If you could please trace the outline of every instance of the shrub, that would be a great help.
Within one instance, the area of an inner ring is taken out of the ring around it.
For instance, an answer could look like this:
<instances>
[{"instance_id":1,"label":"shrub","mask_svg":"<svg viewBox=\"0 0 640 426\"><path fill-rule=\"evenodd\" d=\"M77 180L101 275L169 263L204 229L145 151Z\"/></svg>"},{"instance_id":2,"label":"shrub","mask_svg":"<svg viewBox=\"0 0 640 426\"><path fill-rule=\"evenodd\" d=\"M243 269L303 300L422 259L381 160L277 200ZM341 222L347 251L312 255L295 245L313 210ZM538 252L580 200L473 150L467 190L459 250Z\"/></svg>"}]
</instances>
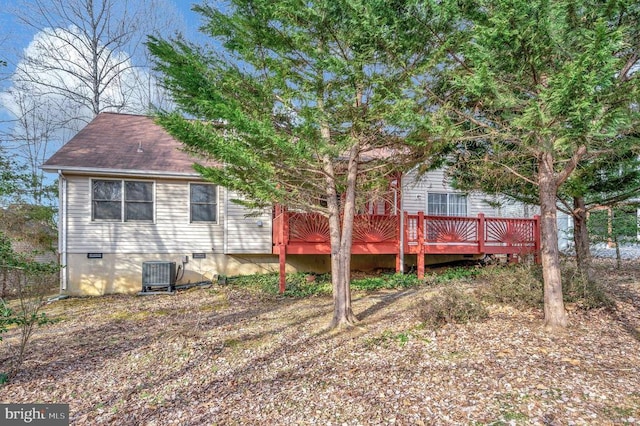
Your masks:
<instances>
[{"instance_id":1,"label":"shrub","mask_svg":"<svg viewBox=\"0 0 640 426\"><path fill-rule=\"evenodd\" d=\"M541 308L544 303L544 289L542 274L542 268L538 265L531 265L522 264L518 265L510 265L504 268L496 269L498 272L486 276L489 282L482 292L482 298L486 301L492 303L508 304L518 308ZM597 282L589 282L583 274L577 271L575 267L565 263L561 266L563 297L565 303L574 303L579 307L586 310L598 308L610 308L614 306L613 302Z\"/></svg>"},{"instance_id":2,"label":"shrub","mask_svg":"<svg viewBox=\"0 0 640 426\"><path fill-rule=\"evenodd\" d=\"M426 284L431 285L436 285L450 283L452 282L469 281L469 279L478 275L481 273L481 269L470 267L455 266L457 267L448 268L438 273L433 273L426 275L425 280Z\"/></svg>"},{"instance_id":3,"label":"shrub","mask_svg":"<svg viewBox=\"0 0 640 426\"><path fill-rule=\"evenodd\" d=\"M465 323L485 320L488 316L488 311L479 299L472 293L468 293L453 287L443 288L436 296L429 300L425 300L419 309L419 318L426 327L436 328L449 323Z\"/></svg>"},{"instance_id":4,"label":"shrub","mask_svg":"<svg viewBox=\"0 0 640 426\"><path fill-rule=\"evenodd\" d=\"M574 303L580 308L586 310L601 308L611 309L615 306L614 302L604 290L598 282L594 281L589 281L585 275L572 266L566 266L562 272L562 282L564 302Z\"/></svg>"},{"instance_id":5,"label":"shrub","mask_svg":"<svg viewBox=\"0 0 640 426\"><path fill-rule=\"evenodd\" d=\"M303 273L296 273L294 274L287 274L286 283L287 283L284 295L291 297L305 297L323 295L330 295L332 291L331 277L330 274L320 274L316 275Z\"/></svg>"},{"instance_id":6,"label":"shrub","mask_svg":"<svg viewBox=\"0 0 640 426\"><path fill-rule=\"evenodd\" d=\"M36 262L23 262L20 267L14 267L17 279L13 284L17 291L17 306L14 310L7 306L3 299L0 309L0 331L6 331L7 327L15 325L19 333L18 344L10 346L12 355L9 361L9 372L2 372L0 382L6 382L15 376L20 369L26 357L28 345L36 326L40 326L53 322L41 310L45 298L51 287L58 279L57 273L58 267L53 264L40 264Z\"/></svg>"},{"instance_id":7,"label":"shrub","mask_svg":"<svg viewBox=\"0 0 640 426\"><path fill-rule=\"evenodd\" d=\"M13 312L6 304L5 299L0 299L0 341L2 341L2 333L7 332L9 326L13 324L14 320Z\"/></svg>"},{"instance_id":8,"label":"shrub","mask_svg":"<svg viewBox=\"0 0 640 426\"><path fill-rule=\"evenodd\" d=\"M542 307L544 302L543 291L542 273L540 266L524 265L509 265L508 267L492 270L498 272L487 275L489 282L482 292L482 298L488 302L493 303L508 304L520 308L537 308Z\"/></svg>"}]
</instances>

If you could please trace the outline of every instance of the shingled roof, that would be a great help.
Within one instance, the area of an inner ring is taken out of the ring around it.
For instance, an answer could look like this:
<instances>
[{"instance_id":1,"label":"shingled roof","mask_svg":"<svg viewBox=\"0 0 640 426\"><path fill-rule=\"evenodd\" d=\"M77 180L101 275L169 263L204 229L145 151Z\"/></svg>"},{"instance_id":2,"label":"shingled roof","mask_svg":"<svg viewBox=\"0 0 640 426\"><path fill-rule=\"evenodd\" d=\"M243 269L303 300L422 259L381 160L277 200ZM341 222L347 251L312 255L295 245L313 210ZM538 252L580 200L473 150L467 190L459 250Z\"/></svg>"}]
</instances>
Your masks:
<instances>
[{"instance_id":1,"label":"shingled roof","mask_svg":"<svg viewBox=\"0 0 640 426\"><path fill-rule=\"evenodd\" d=\"M112 113L101 113L43 164L43 169L51 171L60 170L64 171L118 173L116 172L179 175L197 175L192 166L196 159L182 150L182 145L154 121L152 117L135 115Z\"/></svg>"}]
</instances>

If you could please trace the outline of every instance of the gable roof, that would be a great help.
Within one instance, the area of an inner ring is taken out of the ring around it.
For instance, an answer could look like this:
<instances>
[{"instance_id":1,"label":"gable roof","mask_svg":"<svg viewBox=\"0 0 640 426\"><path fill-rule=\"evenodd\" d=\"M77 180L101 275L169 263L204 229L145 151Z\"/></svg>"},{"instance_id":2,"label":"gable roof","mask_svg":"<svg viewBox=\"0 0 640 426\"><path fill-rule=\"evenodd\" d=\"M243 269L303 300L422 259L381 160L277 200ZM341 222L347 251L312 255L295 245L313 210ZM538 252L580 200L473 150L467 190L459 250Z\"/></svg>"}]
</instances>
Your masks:
<instances>
[{"instance_id":1,"label":"gable roof","mask_svg":"<svg viewBox=\"0 0 640 426\"><path fill-rule=\"evenodd\" d=\"M43 164L42 169L49 171L70 171L92 173L131 174L181 176L199 176L192 167L195 161L203 162L182 150L182 144L170 135L159 125L155 123L153 117L115 113L102 113L97 116Z\"/></svg>"}]
</instances>

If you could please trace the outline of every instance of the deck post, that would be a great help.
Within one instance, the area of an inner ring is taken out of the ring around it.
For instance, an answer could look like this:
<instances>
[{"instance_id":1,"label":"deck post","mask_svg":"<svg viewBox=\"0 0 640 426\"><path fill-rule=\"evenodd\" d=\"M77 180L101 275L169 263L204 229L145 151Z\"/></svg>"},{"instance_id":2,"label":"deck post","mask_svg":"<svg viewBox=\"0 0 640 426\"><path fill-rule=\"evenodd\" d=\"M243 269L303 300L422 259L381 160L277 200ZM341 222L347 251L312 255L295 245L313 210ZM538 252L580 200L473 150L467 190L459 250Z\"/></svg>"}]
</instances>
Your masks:
<instances>
[{"instance_id":1,"label":"deck post","mask_svg":"<svg viewBox=\"0 0 640 426\"><path fill-rule=\"evenodd\" d=\"M541 264L541 252L540 254L541 246L541 238L540 219L540 215L535 215L534 218L534 260L536 264Z\"/></svg>"},{"instance_id":2,"label":"deck post","mask_svg":"<svg viewBox=\"0 0 640 426\"><path fill-rule=\"evenodd\" d=\"M478 227L477 231L478 245L479 254L483 254L485 251L485 217L483 213L479 213L478 216Z\"/></svg>"},{"instance_id":3,"label":"deck post","mask_svg":"<svg viewBox=\"0 0 640 426\"><path fill-rule=\"evenodd\" d=\"M418 213L417 233L418 241L417 266L417 271L418 279L420 280L424 279L425 265L425 259L424 257L425 253L424 216L424 212L420 211Z\"/></svg>"},{"instance_id":4,"label":"deck post","mask_svg":"<svg viewBox=\"0 0 640 426\"><path fill-rule=\"evenodd\" d=\"M397 248L396 255L396 273L400 273L403 269L402 262L403 249L402 228L403 215L396 212L395 216L397 220L396 221Z\"/></svg>"},{"instance_id":5,"label":"deck post","mask_svg":"<svg viewBox=\"0 0 640 426\"><path fill-rule=\"evenodd\" d=\"M279 250L279 294L283 294L286 288L286 245L280 245Z\"/></svg>"},{"instance_id":6,"label":"deck post","mask_svg":"<svg viewBox=\"0 0 640 426\"><path fill-rule=\"evenodd\" d=\"M279 293L281 294L285 292L286 286L286 255L287 247L289 240L289 224L290 216L288 210L282 208L282 220L281 243L279 247Z\"/></svg>"}]
</instances>

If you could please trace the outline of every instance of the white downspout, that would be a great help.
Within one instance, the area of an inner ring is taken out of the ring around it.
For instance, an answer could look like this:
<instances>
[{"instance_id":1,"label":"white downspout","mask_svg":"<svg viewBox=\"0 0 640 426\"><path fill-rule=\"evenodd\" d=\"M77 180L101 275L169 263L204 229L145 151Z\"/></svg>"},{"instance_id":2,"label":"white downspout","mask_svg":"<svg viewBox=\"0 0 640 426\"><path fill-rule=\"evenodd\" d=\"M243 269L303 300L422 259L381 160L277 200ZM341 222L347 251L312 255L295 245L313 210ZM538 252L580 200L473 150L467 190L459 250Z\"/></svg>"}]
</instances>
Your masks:
<instances>
[{"instance_id":1,"label":"white downspout","mask_svg":"<svg viewBox=\"0 0 640 426\"><path fill-rule=\"evenodd\" d=\"M61 279L60 288L61 292L66 291L68 278L67 267L67 188L67 181L61 170L58 171L59 179L59 220L58 218L59 235L58 248L60 256L60 281Z\"/></svg>"},{"instance_id":2,"label":"white downspout","mask_svg":"<svg viewBox=\"0 0 640 426\"><path fill-rule=\"evenodd\" d=\"M224 192L224 207L223 212L224 216L223 223L223 254L227 254L229 251L228 244L229 246L228 236L229 232L228 231L228 216L229 194L229 189L219 186Z\"/></svg>"},{"instance_id":3,"label":"white downspout","mask_svg":"<svg viewBox=\"0 0 640 426\"><path fill-rule=\"evenodd\" d=\"M400 225L399 247L400 265L400 273L404 274L405 269L404 260L404 201L404 192L402 189L403 180L397 179L399 184L395 191L399 191L400 195L399 217ZM398 199L397 192L395 198Z\"/></svg>"}]
</instances>

